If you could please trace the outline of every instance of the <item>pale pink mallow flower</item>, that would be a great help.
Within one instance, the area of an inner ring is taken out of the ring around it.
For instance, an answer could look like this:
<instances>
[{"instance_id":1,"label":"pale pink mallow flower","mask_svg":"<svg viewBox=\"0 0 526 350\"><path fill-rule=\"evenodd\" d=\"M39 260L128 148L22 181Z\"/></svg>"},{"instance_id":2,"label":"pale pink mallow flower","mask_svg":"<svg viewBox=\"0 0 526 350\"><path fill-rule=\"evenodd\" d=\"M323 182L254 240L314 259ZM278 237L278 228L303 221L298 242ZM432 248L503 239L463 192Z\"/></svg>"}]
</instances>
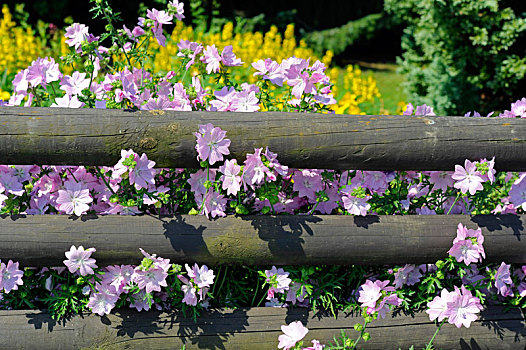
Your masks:
<instances>
[{"instance_id":1,"label":"pale pink mallow flower","mask_svg":"<svg viewBox=\"0 0 526 350\"><path fill-rule=\"evenodd\" d=\"M89 32L89 27L82 24L77 23L73 23L72 25L66 28L66 33L63 35L68 39L64 42L70 46L74 46L78 53L80 51L82 42L88 38Z\"/></svg>"},{"instance_id":2,"label":"pale pink mallow flower","mask_svg":"<svg viewBox=\"0 0 526 350\"><path fill-rule=\"evenodd\" d=\"M255 61L257 62L252 63L252 67L258 71L252 75L254 76L261 75L263 79L268 80L272 83L283 87L283 82L285 78L282 67L275 61L269 58L263 60Z\"/></svg>"},{"instance_id":3,"label":"pale pink mallow flower","mask_svg":"<svg viewBox=\"0 0 526 350\"><path fill-rule=\"evenodd\" d=\"M453 299L447 303L447 309L445 313L449 323L455 325L458 329L463 325L467 328L469 328L471 323L478 318L477 314L483 309L479 298L473 296L470 291L463 286L462 285L460 290L456 285L455 288Z\"/></svg>"},{"instance_id":4,"label":"pale pink mallow flower","mask_svg":"<svg viewBox=\"0 0 526 350\"><path fill-rule=\"evenodd\" d=\"M213 217L211 218L220 217L226 217L227 198L226 198L218 192L210 189L204 199L204 204L203 208L204 214L208 217ZM201 202L197 197L196 200L201 207Z\"/></svg>"},{"instance_id":5,"label":"pale pink mallow flower","mask_svg":"<svg viewBox=\"0 0 526 350\"><path fill-rule=\"evenodd\" d=\"M181 20L185 18L184 13L184 5L183 3L178 1L179 0L172 0L172 1L168 3L168 7L169 11L175 12L175 14L174 16L179 20Z\"/></svg>"},{"instance_id":6,"label":"pale pink mallow flower","mask_svg":"<svg viewBox=\"0 0 526 350\"><path fill-rule=\"evenodd\" d=\"M308 332L308 328L304 327L300 320L295 322L293 322L286 326L284 325L281 326L281 329L284 334L280 335L278 339L279 343L277 348L287 350L295 346L297 342L301 341L305 336Z\"/></svg>"},{"instance_id":7,"label":"pale pink mallow flower","mask_svg":"<svg viewBox=\"0 0 526 350\"><path fill-rule=\"evenodd\" d=\"M70 273L80 272L81 276L85 276L90 274L94 274L93 268L97 268L96 261L94 258L91 258L91 254L97 250L95 248L91 248L84 250L83 246L79 246L78 249L72 244L70 251L64 252L67 259L63 261Z\"/></svg>"},{"instance_id":8,"label":"pale pink mallow flower","mask_svg":"<svg viewBox=\"0 0 526 350\"><path fill-rule=\"evenodd\" d=\"M223 175L219 178L222 183L222 189L227 191L227 195L237 195L240 189L241 183L241 178L240 174L241 168L237 163L235 159L231 160L226 160L224 164L220 168L219 166L219 170Z\"/></svg>"},{"instance_id":9,"label":"pale pink mallow flower","mask_svg":"<svg viewBox=\"0 0 526 350\"><path fill-rule=\"evenodd\" d=\"M28 69L27 78L28 82L34 87L41 85L46 88L48 83L59 80L61 75L58 63L57 64L53 58L45 57L47 58L39 58L32 62L31 66L26 69Z\"/></svg>"},{"instance_id":10,"label":"pale pink mallow flower","mask_svg":"<svg viewBox=\"0 0 526 350\"><path fill-rule=\"evenodd\" d=\"M514 285L510 275L510 269L511 265L506 264L502 262L496 273L495 278L495 286L500 294L505 297L508 296L513 296L513 292L510 288Z\"/></svg>"},{"instance_id":11,"label":"pale pink mallow flower","mask_svg":"<svg viewBox=\"0 0 526 350\"><path fill-rule=\"evenodd\" d=\"M151 307L146 298L146 291L144 290L140 290L139 292L133 295L132 294L133 302L129 304L130 308L135 308L139 313L143 310L145 311L149 311Z\"/></svg>"},{"instance_id":12,"label":"pale pink mallow flower","mask_svg":"<svg viewBox=\"0 0 526 350\"><path fill-rule=\"evenodd\" d=\"M362 307L367 307L370 309L375 308L378 301L382 295L381 290L382 292L382 286L370 280L368 280L361 286L361 290L359 292L359 297L358 302L360 302ZM376 281L379 282L381 281Z\"/></svg>"},{"instance_id":13,"label":"pale pink mallow flower","mask_svg":"<svg viewBox=\"0 0 526 350\"><path fill-rule=\"evenodd\" d=\"M114 307L119 297L113 286L109 286L102 283L102 284L97 282L95 287L96 291L92 292L87 305L91 310L92 312L101 316L109 314Z\"/></svg>"},{"instance_id":14,"label":"pale pink mallow flower","mask_svg":"<svg viewBox=\"0 0 526 350\"><path fill-rule=\"evenodd\" d=\"M84 103L79 101L77 96L75 95L72 96L68 94L67 94L60 98L56 98L55 101L50 107L74 108L80 108L84 106L85 105Z\"/></svg>"},{"instance_id":15,"label":"pale pink mallow flower","mask_svg":"<svg viewBox=\"0 0 526 350\"><path fill-rule=\"evenodd\" d=\"M279 293L284 294L286 290L288 290L290 285L292 281L289 277L289 272L285 272L283 268L279 268L279 269L274 266L272 266L271 270L265 270L266 279L266 283L270 285L267 295L267 299L269 300L273 298L275 293Z\"/></svg>"},{"instance_id":16,"label":"pale pink mallow flower","mask_svg":"<svg viewBox=\"0 0 526 350\"><path fill-rule=\"evenodd\" d=\"M312 346L303 348L302 350L323 350L325 346L326 345L321 344L318 340L314 339L313 341L312 339Z\"/></svg>"},{"instance_id":17,"label":"pale pink mallow flower","mask_svg":"<svg viewBox=\"0 0 526 350\"><path fill-rule=\"evenodd\" d=\"M514 115L522 118L526 118L526 98L522 98L521 100L517 100L514 104L513 102L511 106L511 111Z\"/></svg>"},{"instance_id":18,"label":"pale pink mallow flower","mask_svg":"<svg viewBox=\"0 0 526 350\"><path fill-rule=\"evenodd\" d=\"M511 188L509 192L509 202L514 205L515 208L521 208L526 211L526 173L522 173L517 180L513 183Z\"/></svg>"},{"instance_id":19,"label":"pale pink mallow flower","mask_svg":"<svg viewBox=\"0 0 526 350\"><path fill-rule=\"evenodd\" d=\"M216 47L214 43L212 46L207 46L203 52L203 56L201 57L201 61L203 61L206 65L206 70L208 74L211 74L212 72L217 73L220 69L220 65L222 61L222 59L218 52L217 48Z\"/></svg>"},{"instance_id":20,"label":"pale pink mallow flower","mask_svg":"<svg viewBox=\"0 0 526 350\"><path fill-rule=\"evenodd\" d=\"M481 261L482 261L480 254L478 245L473 243L471 240L460 240L455 242L451 248L448 252L450 256L454 257L458 262L463 262L467 265Z\"/></svg>"},{"instance_id":21,"label":"pale pink mallow flower","mask_svg":"<svg viewBox=\"0 0 526 350\"><path fill-rule=\"evenodd\" d=\"M153 291L161 292L161 287L167 287L166 277L169 275L161 268L159 267L150 267L146 272L138 268L135 269L134 280L137 284L140 289L145 289L147 294Z\"/></svg>"},{"instance_id":22,"label":"pale pink mallow flower","mask_svg":"<svg viewBox=\"0 0 526 350\"><path fill-rule=\"evenodd\" d=\"M415 115L426 116L435 116L435 114L432 107L428 106L425 104L416 107Z\"/></svg>"},{"instance_id":23,"label":"pale pink mallow flower","mask_svg":"<svg viewBox=\"0 0 526 350\"><path fill-rule=\"evenodd\" d=\"M183 290L184 296L182 302L188 305L195 306L197 305L198 301L196 293L196 290L194 286L189 279L181 275L177 275L178 279L184 284L181 287L182 292Z\"/></svg>"},{"instance_id":24,"label":"pale pink mallow flower","mask_svg":"<svg viewBox=\"0 0 526 350\"><path fill-rule=\"evenodd\" d=\"M190 174L190 179L186 180L191 187L191 191L196 195L203 195L208 191L204 185L208 177L211 182L215 181L216 175L216 169L209 169L209 174L207 175L206 170L202 169L194 173Z\"/></svg>"},{"instance_id":25,"label":"pale pink mallow flower","mask_svg":"<svg viewBox=\"0 0 526 350\"><path fill-rule=\"evenodd\" d=\"M324 189L324 185L322 181L321 171L317 170L310 170L307 169L295 171L292 177L294 181L293 190L298 192L298 197L306 197L310 200L315 202L317 198L316 193Z\"/></svg>"},{"instance_id":26,"label":"pale pink mallow flower","mask_svg":"<svg viewBox=\"0 0 526 350\"><path fill-rule=\"evenodd\" d=\"M239 112L257 112L260 108L259 104L259 100L256 96L256 93L253 91L242 91L237 93L233 99L230 107L232 111Z\"/></svg>"},{"instance_id":27,"label":"pale pink mallow flower","mask_svg":"<svg viewBox=\"0 0 526 350\"><path fill-rule=\"evenodd\" d=\"M303 289L301 284L297 282L293 282L289 287L286 298L286 301L290 301L294 305L298 302L302 303L305 299L306 295L306 291L304 287ZM299 294L298 296L298 292L300 292Z\"/></svg>"},{"instance_id":28,"label":"pale pink mallow flower","mask_svg":"<svg viewBox=\"0 0 526 350\"><path fill-rule=\"evenodd\" d=\"M456 292L450 292L443 288L440 296L436 296L433 300L427 303L427 308L426 312L429 316L431 321L437 319L440 323L446 316L446 312L449 308L447 306L449 302L453 302L453 301L456 296Z\"/></svg>"},{"instance_id":29,"label":"pale pink mallow flower","mask_svg":"<svg viewBox=\"0 0 526 350\"><path fill-rule=\"evenodd\" d=\"M6 264L0 261L0 290L7 294L12 290L18 290L18 286L23 284L22 278L24 274L23 270L19 270L19 263L17 262L15 263L11 260Z\"/></svg>"},{"instance_id":30,"label":"pale pink mallow flower","mask_svg":"<svg viewBox=\"0 0 526 350\"><path fill-rule=\"evenodd\" d=\"M223 155L229 155L230 153L229 149L230 143L230 139L225 139L226 131L221 130L219 127L215 127L209 123L205 125L199 125L199 131L195 134L197 141L197 143L195 147L198 153L198 159L204 161L208 160L210 165L212 165L219 161L223 161Z\"/></svg>"},{"instance_id":31,"label":"pale pink mallow flower","mask_svg":"<svg viewBox=\"0 0 526 350\"><path fill-rule=\"evenodd\" d=\"M389 294L387 292L394 292L395 288L387 285L391 282L387 280L383 281L377 280L373 282L371 280L367 280L360 288L358 302L362 303L361 307L367 307L366 312L370 315L377 312L379 317L384 318L389 310L388 304L389 305L399 306L403 300L393 293Z\"/></svg>"},{"instance_id":32,"label":"pale pink mallow flower","mask_svg":"<svg viewBox=\"0 0 526 350\"><path fill-rule=\"evenodd\" d=\"M147 18L151 19L155 22L162 25L165 24L172 24L172 22L173 16L163 10L160 11L154 8L152 10L148 9L147 12Z\"/></svg>"},{"instance_id":33,"label":"pale pink mallow flower","mask_svg":"<svg viewBox=\"0 0 526 350\"><path fill-rule=\"evenodd\" d=\"M233 48L232 45L227 45L223 50L221 56L221 60L225 66L239 66L243 64L245 62L242 62L240 58L237 58L233 52Z\"/></svg>"},{"instance_id":34,"label":"pale pink mallow flower","mask_svg":"<svg viewBox=\"0 0 526 350\"><path fill-rule=\"evenodd\" d=\"M71 76L67 76L69 75L64 76L60 84L61 85L60 89L65 91L67 95L77 95L81 93L85 89L89 88L90 79L86 79L86 73L80 73L76 71Z\"/></svg>"},{"instance_id":35,"label":"pale pink mallow flower","mask_svg":"<svg viewBox=\"0 0 526 350\"><path fill-rule=\"evenodd\" d=\"M90 196L89 189L82 186L83 184L72 181L66 181L64 185L65 189L58 191L58 197L56 201L59 210L64 212L69 215L74 214L80 216L88 211L90 207L88 204L92 202L93 198Z\"/></svg>"},{"instance_id":36,"label":"pale pink mallow flower","mask_svg":"<svg viewBox=\"0 0 526 350\"><path fill-rule=\"evenodd\" d=\"M444 193L449 188L447 187L452 187L454 185L454 181L451 176L452 176L453 172L445 171L431 171L427 173L429 176L429 180L433 185L433 191L439 190L439 189L443 191Z\"/></svg>"},{"instance_id":37,"label":"pale pink mallow flower","mask_svg":"<svg viewBox=\"0 0 526 350\"><path fill-rule=\"evenodd\" d=\"M410 264L406 264L405 266L401 268L395 273L395 277L394 281L395 285L395 289L398 289L405 285L411 286L419 282L422 275L419 267Z\"/></svg>"},{"instance_id":38,"label":"pale pink mallow flower","mask_svg":"<svg viewBox=\"0 0 526 350\"><path fill-rule=\"evenodd\" d=\"M480 255L482 261L482 258L486 258L485 252L483 246L484 241L484 237L480 228L475 229L469 229L460 222L457 228L457 235L453 241L454 244L460 241L465 240L469 240L473 241L473 244L477 245L478 251Z\"/></svg>"},{"instance_id":39,"label":"pale pink mallow flower","mask_svg":"<svg viewBox=\"0 0 526 350\"><path fill-rule=\"evenodd\" d=\"M108 266L105 268L105 272L102 278L102 282L103 284L112 286L118 293L122 293L124 291L124 287L131 281L133 276L135 272L133 267L129 265L123 265L119 266L115 265L113 266Z\"/></svg>"},{"instance_id":40,"label":"pale pink mallow flower","mask_svg":"<svg viewBox=\"0 0 526 350\"><path fill-rule=\"evenodd\" d=\"M188 275L199 288L203 288L210 287L214 282L215 274L214 276L213 270L209 270L206 265L199 267L196 262L191 268L188 264L185 264L185 267L188 273Z\"/></svg>"},{"instance_id":41,"label":"pale pink mallow flower","mask_svg":"<svg viewBox=\"0 0 526 350\"><path fill-rule=\"evenodd\" d=\"M466 159L464 168L460 165L455 165L455 172L452 176L453 179L457 181L453 186L458 189L464 194L468 192L473 195L479 190L483 189L482 183L484 182L481 176L482 175L477 169L475 162L472 162Z\"/></svg>"},{"instance_id":42,"label":"pale pink mallow flower","mask_svg":"<svg viewBox=\"0 0 526 350\"><path fill-rule=\"evenodd\" d=\"M129 176L130 184L134 184L135 188L139 190L143 188L147 188L149 184L154 185L155 183L154 177L155 173L154 167L156 163L153 161L149 160L144 152L140 158L136 157L134 158L136 163L135 167L129 169Z\"/></svg>"},{"instance_id":43,"label":"pale pink mallow flower","mask_svg":"<svg viewBox=\"0 0 526 350\"><path fill-rule=\"evenodd\" d=\"M369 203L367 202L370 198L370 196L366 196L365 198L360 198L350 195L343 195L342 198L344 208L352 215L362 216L366 216L368 211L371 207Z\"/></svg>"}]
</instances>

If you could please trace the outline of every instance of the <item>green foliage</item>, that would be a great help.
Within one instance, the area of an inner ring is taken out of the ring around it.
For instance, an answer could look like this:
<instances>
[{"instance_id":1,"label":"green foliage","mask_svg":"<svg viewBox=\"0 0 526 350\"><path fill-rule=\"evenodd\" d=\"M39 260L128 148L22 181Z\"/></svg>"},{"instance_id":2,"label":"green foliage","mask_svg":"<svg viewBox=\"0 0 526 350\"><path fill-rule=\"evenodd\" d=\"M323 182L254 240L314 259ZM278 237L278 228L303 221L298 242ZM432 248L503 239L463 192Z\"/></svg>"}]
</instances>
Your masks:
<instances>
[{"instance_id":1,"label":"green foliage","mask_svg":"<svg viewBox=\"0 0 526 350\"><path fill-rule=\"evenodd\" d=\"M304 38L310 47L313 47L320 52L331 50L336 54L342 53L349 46L360 40L370 40L379 30L390 27L394 22L383 13L373 13L365 16L356 20L350 21L342 26L309 33Z\"/></svg>"},{"instance_id":2,"label":"green foliage","mask_svg":"<svg viewBox=\"0 0 526 350\"><path fill-rule=\"evenodd\" d=\"M439 114L455 114L476 110L486 113L491 111L505 108L519 96L524 95L526 67L526 58L524 50L526 23L526 13L518 14L512 7L505 7L505 0L491 0L479 1L465 0L385 0L385 9L407 24L402 40L403 55L399 62L407 80L404 84L411 102L415 104L425 103L434 107Z\"/></svg>"}]
</instances>

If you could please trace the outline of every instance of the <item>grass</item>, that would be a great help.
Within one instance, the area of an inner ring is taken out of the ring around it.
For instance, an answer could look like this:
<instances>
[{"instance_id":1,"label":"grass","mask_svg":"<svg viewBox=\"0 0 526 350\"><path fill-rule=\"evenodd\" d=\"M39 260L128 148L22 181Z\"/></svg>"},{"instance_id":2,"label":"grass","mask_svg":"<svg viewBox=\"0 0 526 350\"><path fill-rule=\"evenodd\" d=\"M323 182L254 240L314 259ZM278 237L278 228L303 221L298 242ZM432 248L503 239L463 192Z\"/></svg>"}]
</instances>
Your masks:
<instances>
[{"instance_id":1,"label":"grass","mask_svg":"<svg viewBox=\"0 0 526 350\"><path fill-rule=\"evenodd\" d=\"M401 84L404 80L404 77L400 74L396 72L396 65L390 65L389 69L370 69L363 67L364 71L372 71L372 73L377 82L377 85L381 95L381 99L383 100L383 109L388 110L390 114L396 114L397 112L399 102L409 102L407 96L404 92Z\"/></svg>"}]
</instances>

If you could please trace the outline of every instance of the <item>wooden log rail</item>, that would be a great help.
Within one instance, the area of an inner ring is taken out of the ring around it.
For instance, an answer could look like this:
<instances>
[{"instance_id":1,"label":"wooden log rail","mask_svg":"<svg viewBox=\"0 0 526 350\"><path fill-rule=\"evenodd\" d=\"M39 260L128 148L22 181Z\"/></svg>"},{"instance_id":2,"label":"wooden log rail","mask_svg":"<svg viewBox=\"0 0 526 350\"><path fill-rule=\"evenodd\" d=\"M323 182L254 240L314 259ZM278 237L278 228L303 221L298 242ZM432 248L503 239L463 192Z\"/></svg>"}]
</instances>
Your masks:
<instances>
[{"instance_id":1,"label":"wooden log rail","mask_svg":"<svg viewBox=\"0 0 526 350\"><path fill-rule=\"evenodd\" d=\"M353 329L354 323L363 322L361 316L341 313L336 319L330 316L320 317L304 309L260 308L249 308L233 310L215 310L203 313L196 322L181 315L156 312L138 312L131 310L122 310L103 317L94 315L76 316L60 324L52 320L48 314L38 311L0 311L0 349L179 349L186 344L187 349L234 349L238 350L277 349L279 335L283 334L280 326L299 319L309 330L303 346L309 346L312 339L317 339L326 344L343 330L354 339L358 334ZM505 313L501 307L491 306L482 312L478 320L472 323L470 328L459 328L445 323L434 342L435 349L524 349L526 345L526 328L523 314L517 309ZM376 320L366 327L372 338L367 342L360 342L359 349L407 349L413 344L417 350L423 348L430 339L437 327L424 312L418 312L414 316L401 314L389 315L384 319Z\"/></svg>"},{"instance_id":2,"label":"wooden log rail","mask_svg":"<svg viewBox=\"0 0 526 350\"><path fill-rule=\"evenodd\" d=\"M226 130L231 143L231 156L241 162L254 148L267 146L279 155L280 163L296 168L384 170L451 170L466 159L495 158L498 171L526 171L526 121L518 119L439 117L308 115L293 113L224 113L159 111L137 112L105 110L46 108L2 108L0 112L0 164L113 165L119 160L121 148L145 153L161 167L197 167L194 133L200 124L211 123ZM214 220L194 216L156 217L89 216L75 217L43 215L0 217L0 259L20 261L22 266L62 265L64 253L72 244L95 248L99 266L138 262L141 258L139 247L176 262L197 262L211 264L381 264L432 263L447 256L459 222L471 228L481 227L488 262L526 263L525 215L479 216L454 215L448 216L254 216L230 217ZM363 321L359 316L340 314L338 318L318 317L300 309L250 308L207 312L194 322L179 315L154 312L121 311L101 318L93 315L76 316L58 325L43 311L0 311L0 349L104 348L109 349L177 349L186 343L188 349L275 349L281 325L300 320L310 329L306 345L314 337L327 344L342 329L350 331L355 323ZM524 349L526 344L525 316L518 309L506 314L501 307L489 306L469 329L445 325L433 344L439 349ZM413 316L397 315L373 322L368 328L372 340L359 346L365 349L393 349L424 346L437 328L424 312Z\"/></svg>"},{"instance_id":3,"label":"wooden log rail","mask_svg":"<svg viewBox=\"0 0 526 350\"><path fill-rule=\"evenodd\" d=\"M456 215L426 216L372 216L362 217L327 215L311 216L234 216L212 220L199 216L154 217L150 216L85 216L73 219L63 215L29 215L25 217L0 217L0 257L4 260L11 259L19 261L24 266L61 266L65 253L72 245L97 248L94 256L100 266L125 263L136 264L142 259L139 247L175 262L196 262L210 264L272 264L277 265L344 264L380 264L433 263L447 256L460 221L471 229L480 226L485 237L486 262L526 263L526 235L524 231L525 215L479 216Z\"/></svg>"},{"instance_id":4,"label":"wooden log rail","mask_svg":"<svg viewBox=\"0 0 526 350\"><path fill-rule=\"evenodd\" d=\"M385 170L454 170L454 164L463 164L465 159L475 160L496 157L497 170L526 171L526 121L519 119L497 118L374 116L360 116L262 112L254 113L153 111L131 112L119 110L45 108L1 107L0 112L0 164L101 165L114 165L119 160L121 149L131 148L140 153L144 152L161 167L197 167L194 133L200 124L211 123L227 131L227 137L232 141L230 149L233 157L243 162L247 153L253 153L255 147L267 147L277 153L282 164L297 168Z\"/></svg>"}]
</instances>

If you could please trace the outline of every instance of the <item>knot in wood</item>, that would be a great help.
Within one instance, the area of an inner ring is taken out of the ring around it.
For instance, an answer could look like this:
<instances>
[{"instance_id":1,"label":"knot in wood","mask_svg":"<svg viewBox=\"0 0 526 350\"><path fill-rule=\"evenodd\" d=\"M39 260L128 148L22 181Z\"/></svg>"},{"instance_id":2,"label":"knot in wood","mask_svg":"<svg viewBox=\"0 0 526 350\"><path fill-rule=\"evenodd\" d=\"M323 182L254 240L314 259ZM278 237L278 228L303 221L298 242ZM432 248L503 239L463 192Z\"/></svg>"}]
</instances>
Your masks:
<instances>
[{"instance_id":1,"label":"knot in wood","mask_svg":"<svg viewBox=\"0 0 526 350\"><path fill-rule=\"evenodd\" d=\"M139 146L140 148L150 150L156 147L158 143L154 138L150 137L145 137L139 141Z\"/></svg>"}]
</instances>

